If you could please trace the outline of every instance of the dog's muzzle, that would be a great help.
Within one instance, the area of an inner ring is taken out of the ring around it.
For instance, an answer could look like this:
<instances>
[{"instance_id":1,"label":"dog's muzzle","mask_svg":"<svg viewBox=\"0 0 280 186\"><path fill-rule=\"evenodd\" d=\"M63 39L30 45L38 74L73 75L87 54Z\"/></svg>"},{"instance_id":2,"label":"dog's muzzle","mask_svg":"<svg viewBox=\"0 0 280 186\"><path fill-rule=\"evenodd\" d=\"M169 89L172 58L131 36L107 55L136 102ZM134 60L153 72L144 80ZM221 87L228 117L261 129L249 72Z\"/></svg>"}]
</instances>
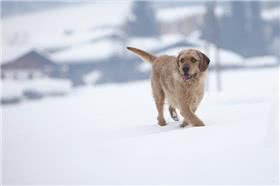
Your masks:
<instances>
[{"instance_id":1,"label":"dog's muzzle","mask_svg":"<svg viewBox=\"0 0 280 186\"><path fill-rule=\"evenodd\" d=\"M192 78L192 76L188 74L184 74L183 77L184 80L186 81Z\"/></svg>"},{"instance_id":2,"label":"dog's muzzle","mask_svg":"<svg viewBox=\"0 0 280 186\"><path fill-rule=\"evenodd\" d=\"M183 76L184 81L187 81L192 79L198 74L196 73L192 75L191 75L187 73L186 72Z\"/></svg>"}]
</instances>

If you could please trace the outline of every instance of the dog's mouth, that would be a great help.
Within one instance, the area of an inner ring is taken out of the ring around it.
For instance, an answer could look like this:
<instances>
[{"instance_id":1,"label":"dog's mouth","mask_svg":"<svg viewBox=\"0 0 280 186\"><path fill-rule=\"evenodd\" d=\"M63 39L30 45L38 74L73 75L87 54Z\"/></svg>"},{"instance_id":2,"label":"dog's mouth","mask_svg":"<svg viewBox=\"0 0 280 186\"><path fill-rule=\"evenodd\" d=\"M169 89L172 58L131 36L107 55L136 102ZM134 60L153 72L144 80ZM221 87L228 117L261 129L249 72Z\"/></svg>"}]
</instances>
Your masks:
<instances>
[{"instance_id":1,"label":"dog's mouth","mask_svg":"<svg viewBox=\"0 0 280 186\"><path fill-rule=\"evenodd\" d=\"M190 80L196 76L196 74L191 75L189 74L184 74L183 77L184 81L186 81Z\"/></svg>"}]
</instances>

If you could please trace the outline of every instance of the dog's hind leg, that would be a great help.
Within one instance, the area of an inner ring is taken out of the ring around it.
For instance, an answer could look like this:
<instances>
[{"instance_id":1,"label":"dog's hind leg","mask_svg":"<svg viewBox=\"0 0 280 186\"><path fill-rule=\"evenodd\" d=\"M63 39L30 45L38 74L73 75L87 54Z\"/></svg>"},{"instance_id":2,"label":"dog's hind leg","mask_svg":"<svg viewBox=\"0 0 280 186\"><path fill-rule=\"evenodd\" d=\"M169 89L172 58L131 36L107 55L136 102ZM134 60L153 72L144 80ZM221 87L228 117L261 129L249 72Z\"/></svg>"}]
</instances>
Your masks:
<instances>
[{"instance_id":1,"label":"dog's hind leg","mask_svg":"<svg viewBox=\"0 0 280 186\"><path fill-rule=\"evenodd\" d=\"M178 115L176 111L176 109L171 106L169 106L169 112L171 116L174 121L179 121Z\"/></svg>"},{"instance_id":2,"label":"dog's hind leg","mask_svg":"<svg viewBox=\"0 0 280 186\"><path fill-rule=\"evenodd\" d=\"M158 113L158 118L157 116L158 124L161 126L165 126L166 124L166 122L164 118L164 111L163 113L164 107L164 101L165 97L164 92L162 89L161 85L158 83L160 82L152 81L152 86L153 94L154 98Z\"/></svg>"}]
</instances>

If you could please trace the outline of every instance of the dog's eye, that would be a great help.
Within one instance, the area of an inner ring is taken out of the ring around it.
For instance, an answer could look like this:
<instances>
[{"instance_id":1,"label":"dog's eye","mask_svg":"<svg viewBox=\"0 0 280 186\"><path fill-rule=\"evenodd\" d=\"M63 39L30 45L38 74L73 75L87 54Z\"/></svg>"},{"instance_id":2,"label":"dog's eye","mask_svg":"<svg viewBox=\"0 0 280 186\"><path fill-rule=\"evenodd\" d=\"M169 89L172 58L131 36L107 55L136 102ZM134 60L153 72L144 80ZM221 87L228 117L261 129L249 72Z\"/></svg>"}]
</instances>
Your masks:
<instances>
[{"instance_id":1,"label":"dog's eye","mask_svg":"<svg viewBox=\"0 0 280 186\"><path fill-rule=\"evenodd\" d=\"M180 61L182 63L184 63L184 58L181 58Z\"/></svg>"},{"instance_id":2,"label":"dog's eye","mask_svg":"<svg viewBox=\"0 0 280 186\"><path fill-rule=\"evenodd\" d=\"M194 63L197 61L195 58L191 58L191 62Z\"/></svg>"}]
</instances>

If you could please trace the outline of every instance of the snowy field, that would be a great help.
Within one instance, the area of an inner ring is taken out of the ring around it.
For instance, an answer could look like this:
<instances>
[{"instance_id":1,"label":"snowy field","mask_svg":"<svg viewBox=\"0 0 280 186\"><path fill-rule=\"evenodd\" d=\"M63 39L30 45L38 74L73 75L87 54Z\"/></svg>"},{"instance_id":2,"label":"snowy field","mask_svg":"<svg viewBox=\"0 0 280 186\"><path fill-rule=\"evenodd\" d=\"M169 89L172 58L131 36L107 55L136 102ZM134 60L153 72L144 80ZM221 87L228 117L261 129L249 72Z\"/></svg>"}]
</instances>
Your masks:
<instances>
[{"instance_id":1,"label":"snowy field","mask_svg":"<svg viewBox=\"0 0 280 186\"><path fill-rule=\"evenodd\" d=\"M72 86L70 80L62 79L54 79L45 77L41 77L33 80L24 79L18 80L7 79L5 80L1 80L0 85L0 89L2 90L0 94L1 95L1 99L7 99L15 97L20 98L22 98L25 91L30 91L37 92L39 93L48 95L49 94L65 94L69 93L72 89Z\"/></svg>"},{"instance_id":2,"label":"snowy field","mask_svg":"<svg viewBox=\"0 0 280 186\"><path fill-rule=\"evenodd\" d=\"M167 126L161 127L156 124L156 109L151 94L150 82L148 80L119 84L92 86L103 73L96 70L82 77L87 86L72 89L70 80L62 80L43 78L30 81L3 80L0 84L1 98L20 98L25 101L16 104L0 106L2 142L0 181L5 185L30 184L42 185L55 184L175 184L246 184L279 184L279 132L279 68L267 68L258 70L228 71L222 73L223 83L223 92L217 92L215 88L215 75L210 73L206 95L197 113L207 126L199 128L188 127L183 129L179 128L180 122L173 122L166 109ZM189 43L206 53L210 58L215 60L215 47L211 43L205 52L205 41L201 40L199 31L195 31L187 37L180 34L165 34L157 38L141 38L133 37L126 39L125 43L120 43L111 38L117 37L123 38L123 34L120 28L131 14L130 10L132 5L130 1L101 2L61 7L56 9L9 17L0 20L3 26L1 43L0 64L16 58L34 48L45 51L51 50L56 51L49 54L51 59L58 63L73 62L78 63L88 60L96 61L116 55L131 55L123 51L126 45L139 47L148 51L158 51L163 47L159 54L176 55L182 48L175 46L179 43ZM245 58L229 50L220 49L220 59L222 65L254 67L264 65L275 65L279 62L275 56L257 56L250 58ZM207 9L201 6L185 6L181 7L170 7L156 10L156 15L159 20L166 23L196 15L203 15ZM279 7L262 10L262 18L268 21L279 19ZM23 93L29 90L45 95L54 95L61 94L66 96L45 97L38 100L27 100ZM139 63L139 70L146 72L150 70L150 64ZM215 11L218 16L227 13L219 6Z\"/></svg>"},{"instance_id":3,"label":"snowy field","mask_svg":"<svg viewBox=\"0 0 280 186\"><path fill-rule=\"evenodd\" d=\"M261 70L225 72L222 74L223 80L223 89L221 93L216 92L214 82L215 76L210 73L208 91L197 113L205 123L205 127L195 128L191 127L179 128L179 122L173 122L166 112L166 118L169 123L166 127L161 127L156 124L156 111L151 94L150 81L142 81L119 85L86 86L71 92L68 96L60 98L47 98L34 102L26 102L16 105L9 105L2 108L3 120L2 126L3 154L3 184L10 184L223 184L279 184L278 135L278 121L279 68Z\"/></svg>"}]
</instances>

